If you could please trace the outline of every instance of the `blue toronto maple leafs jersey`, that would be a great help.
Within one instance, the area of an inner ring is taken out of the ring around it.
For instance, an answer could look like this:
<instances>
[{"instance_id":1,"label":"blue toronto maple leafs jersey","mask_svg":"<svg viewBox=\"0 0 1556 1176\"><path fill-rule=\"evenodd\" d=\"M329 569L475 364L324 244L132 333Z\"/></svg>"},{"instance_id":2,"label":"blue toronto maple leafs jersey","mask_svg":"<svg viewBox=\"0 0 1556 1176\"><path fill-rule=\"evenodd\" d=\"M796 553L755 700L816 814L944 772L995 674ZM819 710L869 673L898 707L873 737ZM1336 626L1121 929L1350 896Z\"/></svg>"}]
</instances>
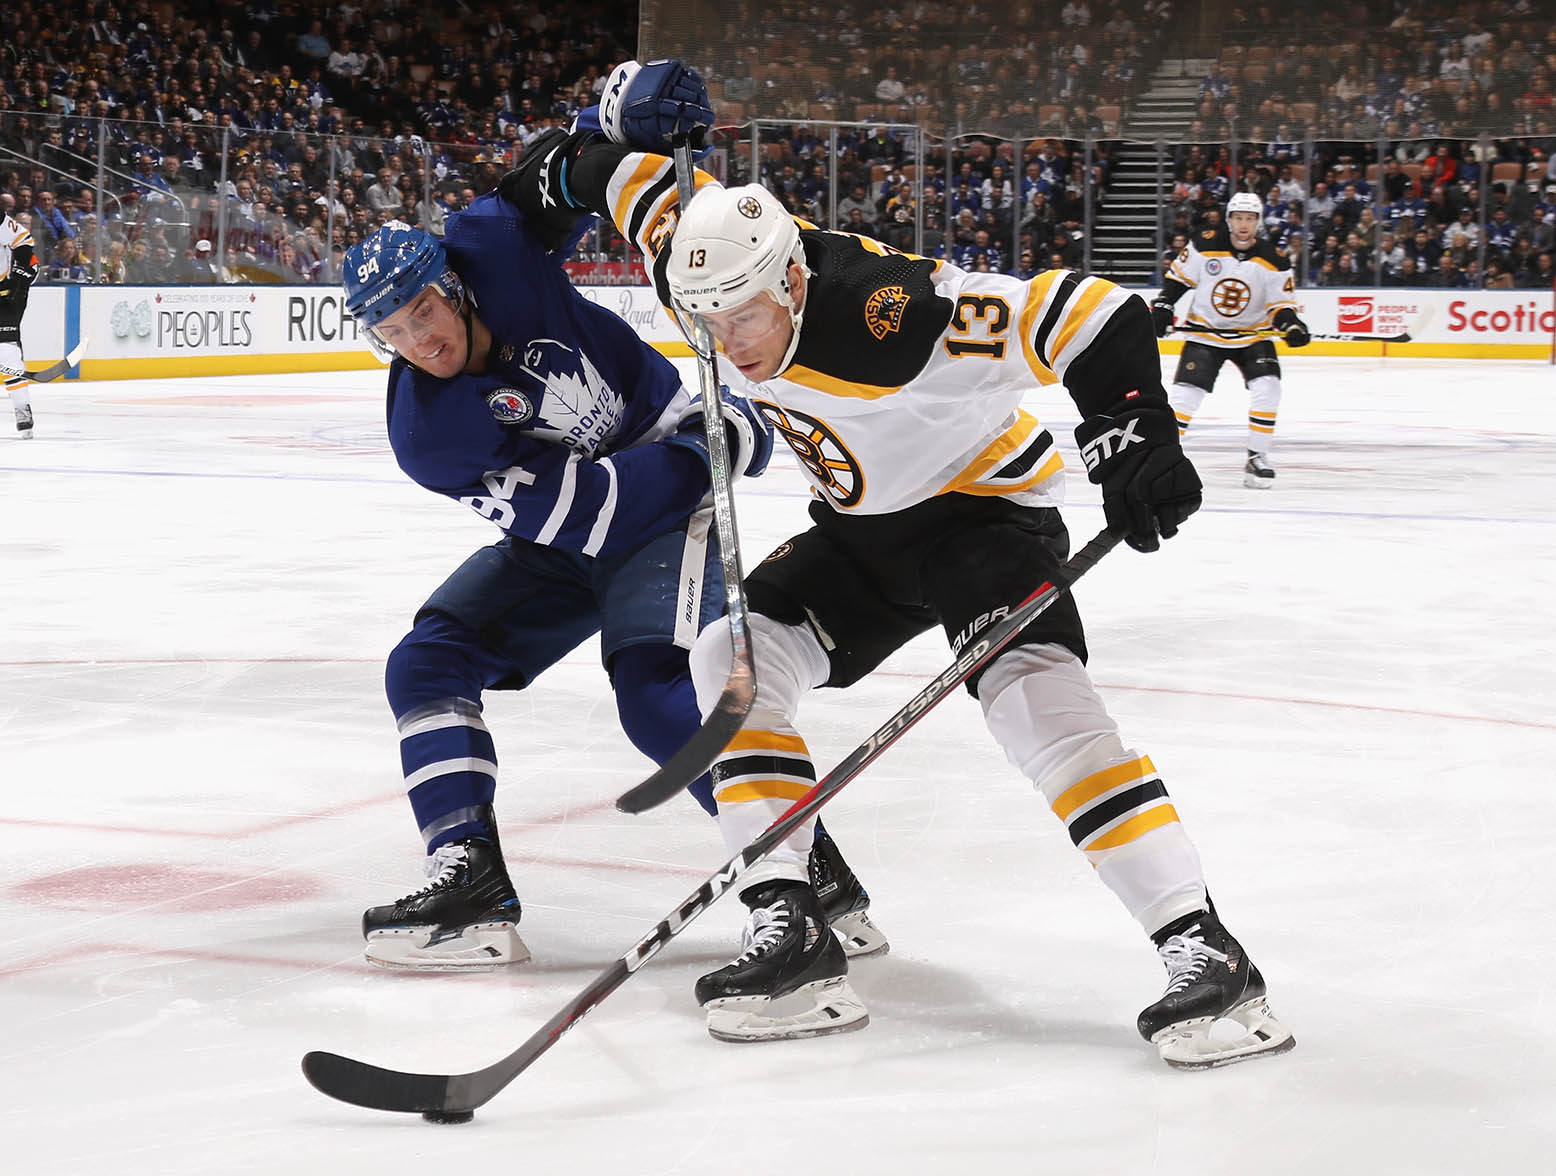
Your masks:
<instances>
[{"instance_id":1,"label":"blue toronto maple leafs jersey","mask_svg":"<svg viewBox=\"0 0 1556 1176\"><path fill-rule=\"evenodd\" d=\"M450 218L443 247L494 338L486 372L439 380L396 358L390 371L387 410L389 440L399 465L415 482L465 504L517 537L594 557L632 550L689 514L709 488L706 466L686 449L658 444L691 400L675 367L640 339L626 322L573 289L557 254L549 254L515 208L493 192Z\"/></svg>"}]
</instances>

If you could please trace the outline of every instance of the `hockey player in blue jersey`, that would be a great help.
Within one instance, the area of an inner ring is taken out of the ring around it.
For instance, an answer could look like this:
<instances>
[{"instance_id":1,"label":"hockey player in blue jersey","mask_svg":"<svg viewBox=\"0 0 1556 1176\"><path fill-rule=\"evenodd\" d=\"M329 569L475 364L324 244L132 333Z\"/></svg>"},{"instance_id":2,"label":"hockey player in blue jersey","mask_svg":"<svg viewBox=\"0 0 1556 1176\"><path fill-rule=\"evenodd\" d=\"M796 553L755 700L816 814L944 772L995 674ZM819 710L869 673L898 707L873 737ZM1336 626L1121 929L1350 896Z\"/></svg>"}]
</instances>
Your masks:
<instances>
[{"instance_id":1,"label":"hockey player in blue jersey","mask_svg":"<svg viewBox=\"0 0 1556 1176\"><path fill-rule=\"evenodd\" d=\"M574 291L561 264L589 221L587 212L558 206L534 183L520 205L494 191L450 219L444 240L393 221L345 254L346 305L376 351L389 360L387 431L398 464L416 483L466 505L505 534L467 559L417 612L412 629L388 657L385 679L411 805L427 851L428 887L363 915L367 959L385 967L454 970L522 963L530 954L518 933L521 908L502 859L493 809L497 767L494 738L481 717L485 690L521 688L597 632L623 729L635 747L662 764L700 725L686 654L698 632L719 615L724 593L708 496L710 469L702 405L672 366L618 317ZM606 134L644 149L664 148L671 133L712 124L705 91L695 73L672 63L631 64L612 75L622 83ZM856 954L886 947L863 912L869 900L829 839L819 834L811 861L833 925ZM772 451L771 429L749 401L726 393L723 414L735 476L761 474ZM716 812L706 776L691 789L708 812Z\"/></svg>"}]
</instances>

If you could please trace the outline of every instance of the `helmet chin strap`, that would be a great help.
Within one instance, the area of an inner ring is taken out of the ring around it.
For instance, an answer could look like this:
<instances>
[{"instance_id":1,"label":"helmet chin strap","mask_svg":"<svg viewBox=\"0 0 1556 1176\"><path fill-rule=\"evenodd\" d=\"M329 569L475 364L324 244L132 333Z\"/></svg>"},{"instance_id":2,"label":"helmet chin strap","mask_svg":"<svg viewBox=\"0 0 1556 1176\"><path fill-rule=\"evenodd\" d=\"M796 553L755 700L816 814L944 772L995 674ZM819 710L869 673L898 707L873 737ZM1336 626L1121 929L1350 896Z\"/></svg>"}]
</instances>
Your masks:
<instances>
[{"instance_id":1,"label":"helmet chin strap","mask_svg":"<svg viewBox=\"0 0 1556 1176\"><path fill-rule=\"evenodd\" d=\"M804 317L804 305L796 302L791 285L785 280L781 285L782 292L781 303L788 312L792 327L791 339L778 367L776 374L780 374L791 365L798 346ZM803 255L795 264L799 265L804 279L807 283L806 292L808 298L809 280L814 274L804 262ZM803 251L803 245L797 247L797 251Z\"/></svg>"}]
</instances>

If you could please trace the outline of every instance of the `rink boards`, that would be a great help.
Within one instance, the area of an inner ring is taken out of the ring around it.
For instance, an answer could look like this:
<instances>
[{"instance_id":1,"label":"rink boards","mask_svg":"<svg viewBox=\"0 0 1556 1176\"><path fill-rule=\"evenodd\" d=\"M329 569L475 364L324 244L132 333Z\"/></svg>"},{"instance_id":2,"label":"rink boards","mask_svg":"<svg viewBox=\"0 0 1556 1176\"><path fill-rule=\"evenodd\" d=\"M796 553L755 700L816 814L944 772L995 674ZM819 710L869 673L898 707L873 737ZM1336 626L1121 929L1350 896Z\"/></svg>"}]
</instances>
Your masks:
<instances>
[{"instance_id":1,"label":"rink boards","mask_svg":"<svg viewBox=\"0 0 1556 1176\"><path fill-rule=\"evenodd\" d=\"M40 286L33 289L22 330L28 366L39 369L59 359L83 337L90 344L73 378L108 379L235 375L376 368L381 364L362 342L336 288L311 286ZM1556 294L1550 291L1485 291L1381 288L1300 290L1301 313L1315 335L1349 335L1375 338L1315 339L1304 354L1375 357L1529 359L1550 358L1556 330ZM579 287L585 295L626 318L643 338L669 357L691 353L649 286ZM1163 354L1177 354L1182 342L1171 338L1160 343ZM1142 288L1139 293L1148 300L1156 291Z\"/></svg>"}]
</instances>

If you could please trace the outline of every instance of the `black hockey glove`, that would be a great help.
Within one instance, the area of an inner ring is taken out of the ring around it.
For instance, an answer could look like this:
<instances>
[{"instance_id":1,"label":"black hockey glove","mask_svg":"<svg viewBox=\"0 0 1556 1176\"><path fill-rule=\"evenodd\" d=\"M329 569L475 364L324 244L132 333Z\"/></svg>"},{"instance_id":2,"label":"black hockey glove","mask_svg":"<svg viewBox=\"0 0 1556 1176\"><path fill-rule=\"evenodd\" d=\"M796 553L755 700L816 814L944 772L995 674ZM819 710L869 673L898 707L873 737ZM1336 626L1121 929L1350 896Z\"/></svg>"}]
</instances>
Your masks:
<instances>
[{"instance_id":1,"label":"black hockey glove","mask_svg":"<svg viewBox=\"0 0 1556 1176\"><path fill-rule=\"evenodd\" d=\"M1158 550L1160 539L1175 536L1180 524L1202 505L1202 481L1179 445L1177 425L1171 411L1162 406L1125 407L1113 414L1089 417L1074 430L1091 481L1101 486L1107 528L1123 535L1130 546L1143 553Z\"/></svg>"},{"instance_id":2,"label":"black hockey glove","mask_svg":"<svg viewBox=\"0 0 1556 1176\"><path fill-rule=\"evenodd\" d=\"M566 244L577 230L580 218L590 215L590 211L573 202L566 180L568 167L572 158L591 137L591 132L568 133L558 128L538 136L529 144L516 166L499 180L497 188L501 197L519 209L548 252L554 252Z\"/></svg>"},{"instance_id":3,"label":"black hockey glove","mask_svg":"<svg viewBox=\"0 0 1556 1176\"><path fill-rule=\"evenodd\" d=\"M1289 308L1283 308L1275 315L1274 322L1276 328L1285 331L1285 343L1292 348L1300 348L1311 342L1311 334L1305 323Z\"/></svg>"},{"instance_id":4,"label":"black hockey glove","mask_svg":"<svg viewBox=\"0 0 1556 1176\"><path fill-rule=\"evenodd\" d=\"M1174 303L1158 296L1151 304L1151 315L1156 337L1163 338L1172 330L1174 323Z\"/></svg>"}]
</instances>

